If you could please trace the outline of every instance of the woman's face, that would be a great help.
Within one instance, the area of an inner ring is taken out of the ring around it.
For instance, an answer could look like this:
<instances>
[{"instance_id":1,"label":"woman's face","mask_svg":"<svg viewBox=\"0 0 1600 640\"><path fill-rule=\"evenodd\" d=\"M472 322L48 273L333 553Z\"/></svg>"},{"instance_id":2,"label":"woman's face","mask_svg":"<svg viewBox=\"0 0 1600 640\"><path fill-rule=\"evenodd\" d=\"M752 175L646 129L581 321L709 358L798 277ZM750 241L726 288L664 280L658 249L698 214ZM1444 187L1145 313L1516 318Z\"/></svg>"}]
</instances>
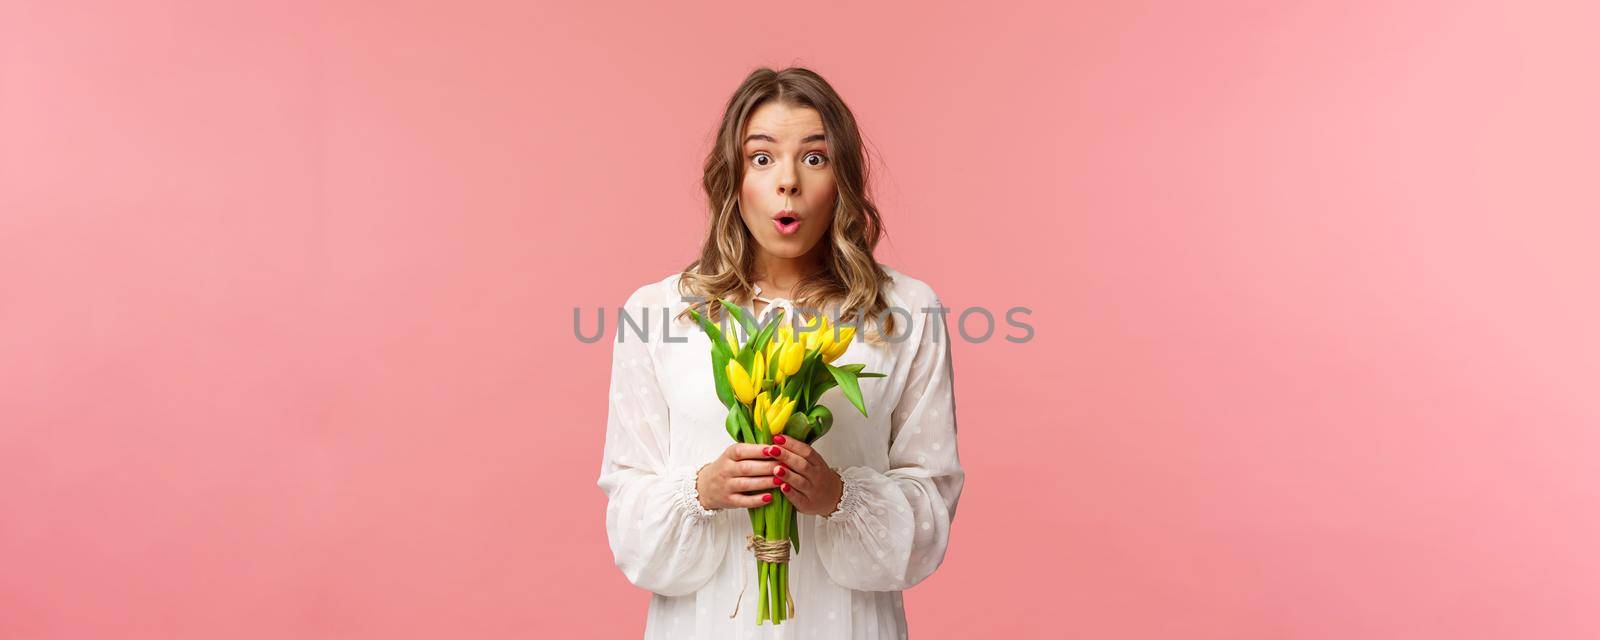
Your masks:
<instances>
[{"instance_id":1,"label":"woman's face","mask_svg":"<svg viewBox=\"0 0 1600 640\"><path fill-rule=\"evenodd\" d=\"M743 220L762 250L772 257L792 259L807 255L820 241L830 226L836 200L836 186L822 121L815 109L768 102L755 110L747 122L742 138L744 170L739 203Z\"/></svg>"}]
</instances>

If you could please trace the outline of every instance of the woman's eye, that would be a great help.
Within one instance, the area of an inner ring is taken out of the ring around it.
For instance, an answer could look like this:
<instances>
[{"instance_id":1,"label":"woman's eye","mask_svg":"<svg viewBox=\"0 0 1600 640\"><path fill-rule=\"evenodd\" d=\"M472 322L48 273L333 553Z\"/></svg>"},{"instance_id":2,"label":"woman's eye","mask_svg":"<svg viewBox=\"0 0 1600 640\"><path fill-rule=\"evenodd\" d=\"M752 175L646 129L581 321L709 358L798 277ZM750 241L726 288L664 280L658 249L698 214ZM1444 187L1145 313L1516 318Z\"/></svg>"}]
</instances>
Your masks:
<instances>
[{"instance_id":1,"label":"woman's eye","mask_svg":"<svg viewBox=\"0 0 1600 640\"><path fill-rule=\"evenodd\" d=\"M818 153L814 153L806 156L803 161L807 166L814 167L819 167L827 164L827 159L825 155ZM750 157L752 164L759 167L764 167L772 165L775 161L768 154L762 153L757 153Z\"/></svg>"}]
</instances>

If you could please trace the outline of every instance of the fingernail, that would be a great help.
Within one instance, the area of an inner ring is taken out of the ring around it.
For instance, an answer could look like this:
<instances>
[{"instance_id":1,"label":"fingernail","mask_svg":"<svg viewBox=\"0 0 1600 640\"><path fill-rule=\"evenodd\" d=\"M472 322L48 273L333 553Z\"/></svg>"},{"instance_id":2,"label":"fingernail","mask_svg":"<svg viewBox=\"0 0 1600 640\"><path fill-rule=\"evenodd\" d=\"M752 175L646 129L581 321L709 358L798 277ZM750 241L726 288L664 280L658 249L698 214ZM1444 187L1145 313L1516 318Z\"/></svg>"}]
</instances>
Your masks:
<instances>
[{"instance_id":1,"label":"fingernail","mask_svg":"<svg viewBox=\"0 0 1600 640\"><path fill-rule=\"evenodd\" d=\"M785 471L786 470L780 466L775 469L775 475L780 476L784 475Z\"/></svg>"},{"instance_id":2,"label":"fingernail","mask_svg":"<svg viewBox=\"0 0 1600 640\"><path fill-rule=\"evenodd\" d=\"M786 484L781 485L781 490L785 492L789 492L790 490L790 486Z\"/></svg>"},{"instance_id":3,"label":"fingernail","mask_svg":"<svg viewBox=\"0 0 1600 640\"><path fill-rule=\"evenodd\" d=\"M781 435L775 435L773 438L774 443L781 445L785 443L786 441L785 437Z\"/></svg>"},{"instance_id":4,"label":"fingernail","mask_svg":"<svg viewBox=\"0 0 1600 640\"><path fill-rule=\"evenodd\" d=\"M777 477L773 477L773 483L775 486L783 484L782 479Z\"/></svg>"},{"instance_id":5,"label":"fingernail","mask_svg":"<svg viewBox=\"0 0 1600 640\"><path fill-rule=\"evenodd\" d=\"M768 448L764 448L764 455L771 456L776 456L776 447L770 447Z\"/></svg>"},{"instance_id":6,"label":"fingernail","mask_svg":"<svg viewBox=\"0 0 1600 640\"><path fill-rule=\"evenodd\" d=\"M763 494L762 499L763 503L770 503L772 499L772 494Z\"/></svg>"}]
</instances>

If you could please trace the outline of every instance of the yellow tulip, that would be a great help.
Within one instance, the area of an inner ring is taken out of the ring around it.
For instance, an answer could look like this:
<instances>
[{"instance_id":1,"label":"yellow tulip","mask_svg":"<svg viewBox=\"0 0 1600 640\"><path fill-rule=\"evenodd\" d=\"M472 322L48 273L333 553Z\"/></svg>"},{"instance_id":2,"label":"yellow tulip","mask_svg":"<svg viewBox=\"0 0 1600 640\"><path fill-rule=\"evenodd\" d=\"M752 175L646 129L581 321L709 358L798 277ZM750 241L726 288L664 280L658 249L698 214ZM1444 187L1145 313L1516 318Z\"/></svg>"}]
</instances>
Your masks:
<instances>
[{"instance_id":1,"label":"yellow tulip","mask_svg":"<svg viewBox=\"0 0 1600 640\"><path fill-rule=\"evenodd\" d=\"M744 404L749 404L756 394L758 388L751 376L737 360L730 360L726 367L726 373L729 384L738 400Z\"/></svg>"},{"instance_id":2,"label":"yellow tulip","mask_svg":"<svg viewBox=\"0 0 1600 640\"><path fill-rule=\"evenodd\" d=\"M794 335L790 324L786 322L779 326L766 345L764 350L768 363L774 363L778 361L786 345L794 342Z\"/></svg>"},{"instance_id":3,"label":"yellow tulip","mask_svg":"<svg viewBox=\"0 0 1600 640\"><path fill-rule=\"evenodd\" d=\"M752 380L754 389L760 390L763 382L767 379L767 371L768 369L766 359L763 354L757 353L753 361Z\"/></svg>"},{"instance_id":4,"label":"yellow tulip","mask_svg":"<svg viewBox=\"0 0 1600 640\"><path fill-rule=\"evenodd\" d=\"M785 377L793 375L798 372L803 363L805 352L805 348L799 344L790 343L784 347L779 360L779 367L780 371Z\"/></svg>"},{"instance_id":5,"label":"yellow tulip","mask_svg":"<svg viewBox=\"0 0 1600 640\"><path fill-rule=\"evenodd\" d=\"M765 392L761 392L755 399L755 405L752 412L755 422L755 427L758 431L766 429L766 421L765 421L770 404L770 398L769 394Z\"/></svg>"},{"instance_id":6,"label":"yellow tulip","mask_svg":"<svg viewBox=\"0 0 1600 640\"><path fill-rule=\"evenodd\" d=\"M830 337L831 332L825 315L818 316L814 319L817 326L806 331L805 336L803 341L805 349L809 351L825 347Z\"/></svg>"},{"instance_id":7,"label":"yellow tulip","mask_svg":"<svg viewBox=\"0 0 1600 640\"><path fill-rule=\"evenodd\" d=\"M826 363L830 364L840 356L847 349L848 345L844 344L837 344L821 351L821 359Z\"/></svg>"},{"instance_id":8,"label":"yellow tulip","mask_svg":"<svg viewBox=\"0 0 1600 640\"><path fill-rule=\"evenodd\" d=\"M740 350L741 346L739 342L737 330L730 326L725 326L723 331L724 337L731 350L736 353Z\"/></svg>"},{"instance_id":9,"label":"yellow tulip","mask_svg":"<svg viewBox=\"0 0 1600 640\"><path fill-rule=\"evenodd\" d=\"M825 362L831 363L846 351L856 331L856 327L845 327L839 330L838 340L832 344L823 351L823 358Z\"/></svg>"},{"instance_id":10,"label":"yellow tulip","mask_svg":"<svg viewBox=\"0 0 1600 640\"><path fill-rule=\"evenodd\" d=\"M768 410L767 422L772 435L781 434L797 403L797 399L790 399L780 396L777 402L773 403Z\"/></svg>"}]
</instances>

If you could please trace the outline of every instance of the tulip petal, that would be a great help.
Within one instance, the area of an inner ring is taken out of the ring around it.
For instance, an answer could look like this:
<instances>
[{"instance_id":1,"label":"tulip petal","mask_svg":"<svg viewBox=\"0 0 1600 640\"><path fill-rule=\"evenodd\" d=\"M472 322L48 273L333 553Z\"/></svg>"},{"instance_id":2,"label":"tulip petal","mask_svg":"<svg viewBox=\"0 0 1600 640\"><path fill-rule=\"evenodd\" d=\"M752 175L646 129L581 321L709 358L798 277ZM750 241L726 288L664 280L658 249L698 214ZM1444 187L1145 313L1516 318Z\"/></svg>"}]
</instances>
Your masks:
<instances>
[{"instance_id":1,"label":"tulip petal","mask_svg":"<svg viewBox=\"0 0 1600 640\"><path fill-rule=\"evenodd\" d=\"M727 365L727 376L729 384L738 400L742 403L748 404L755 395L757 387L749 374L737 360L730 360Z\"/></svg>"}]
</instances>

